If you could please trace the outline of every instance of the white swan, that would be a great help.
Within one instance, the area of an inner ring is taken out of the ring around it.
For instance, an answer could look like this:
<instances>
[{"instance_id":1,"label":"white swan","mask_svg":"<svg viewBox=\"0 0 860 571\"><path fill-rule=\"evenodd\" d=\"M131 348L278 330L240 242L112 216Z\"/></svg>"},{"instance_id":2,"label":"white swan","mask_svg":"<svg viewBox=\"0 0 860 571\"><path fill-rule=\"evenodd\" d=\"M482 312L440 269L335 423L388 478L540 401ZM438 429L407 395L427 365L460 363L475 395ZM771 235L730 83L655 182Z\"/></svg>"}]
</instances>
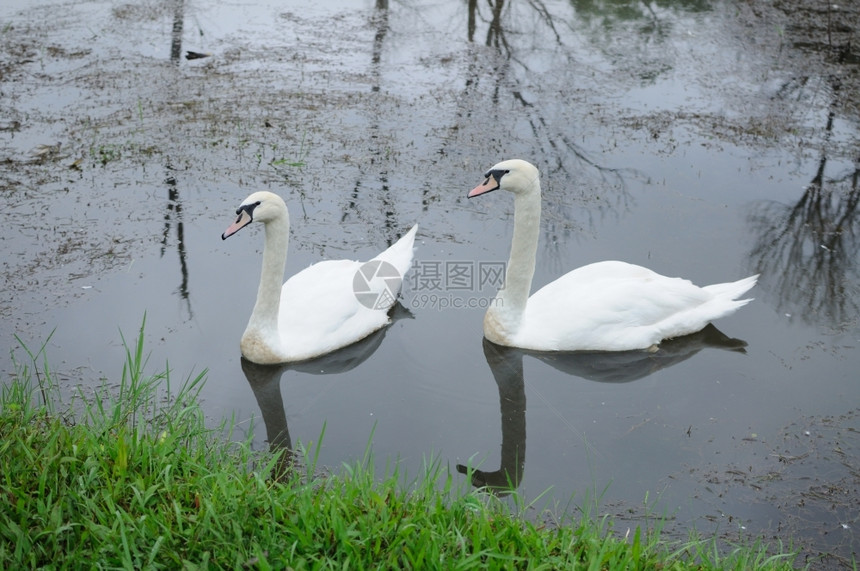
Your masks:
<instances>
[{"instance_id":1,"label":"white swan","mask_svg":"<svg viewBox=\"0 0 860 571\"><path fill-rule=\"evenodd\" d=\"M294 275L282 285L289 239L289 214L285 202L275 193L263 191L249 195L237 210L238 219L221 234L223 240L254 221L262 222L266 230L261 277L256 302L240 343L241 353L250 361L260 364L275 364L307 360L326 354L360 340L389 323L388 310L394 305L402 280L411 264L417 225L386 250L367 263L347 260L335 260L319 262Z\"/></svg>"},{"instance_id":2,"label":"white swan","mask_svg":"<svg viewBox=\"0 0 860 571\"><path fill-rule=\"evenodd\" d=\"M468 193L469 199L501 188L515 195L513 240L504 283L485 315L483 326L485 337L496 344L540 351L617 351L655 348L660 341L697 332L713 320L730 314L751 300L738 298L755 285L758 275L734 282L699 287L684 279L664 277L646 268L617 261L604 261L580 267L553 281L529 297L539 236L541 205L541 193L538 169L526 161L515 159L498 163L485 174L486 180Z\"/></svg>"}]
</instances>

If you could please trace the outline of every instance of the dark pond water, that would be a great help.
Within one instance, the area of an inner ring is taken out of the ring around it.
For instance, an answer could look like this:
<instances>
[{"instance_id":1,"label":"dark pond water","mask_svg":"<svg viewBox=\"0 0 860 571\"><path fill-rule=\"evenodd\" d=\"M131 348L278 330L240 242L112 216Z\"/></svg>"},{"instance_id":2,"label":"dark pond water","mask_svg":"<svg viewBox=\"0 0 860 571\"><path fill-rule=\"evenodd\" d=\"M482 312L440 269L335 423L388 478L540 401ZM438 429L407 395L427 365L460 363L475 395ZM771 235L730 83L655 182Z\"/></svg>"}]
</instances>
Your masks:
<instances>
[{"instance_id":1,"label":"dark pond water","mask_svg":"<svg viewBox=\"0 0 860 571\"><path fill-rule=\"evenodd\" d=\"M14 336L37 348L53 332L46 353L66 391L117 379L125 357L120 334L132 340L144 317L151 373L169 367L174 380L208 370L202 403L213 425L233 417L238 439L250 434L260 449L286 428L289 445L313 446L326 427L319 462L333 467L362 458L369 443L381 472L395 461L412 478L433 458L468 486L456 466L472 464L490 484L511 475L524 499L562 511L599 496L600 512L612 514L621 533L650 515L669 515L668 530L683 537L690 528L731 538L794 538L823 565L842 566L857 552L860 523L860 351L858 255L858 125L857 8L808 9L801 1L785 12L759 5L699 2L583 2L313 3L176 0L104 3L12 0L0 7L0 133L3 275L0 309L4 377L27 358ZM544 216L535 287L585 262L619 258L704 285L762 272L752 303L705 334L665 344L658 354L579 355L551 359L483 344L482 311L495 289L479 280L479 266L507 260L514 208L509 196L464 199L490 165L513 156L538 164L544 182ZM282 369L243 367L237 346L258 286L262 234L255 229L222 243L220 236L243 197L265 187L287 199L293 223L287 274L323 258L369 258L417 222L420 226L414 271L406 280L400 317L390 328L335 361ZM746 342L745 351L712 345L720 335ZM449 280L455 270L477 278L471 283Z\"/></svg>"}]
</instances>

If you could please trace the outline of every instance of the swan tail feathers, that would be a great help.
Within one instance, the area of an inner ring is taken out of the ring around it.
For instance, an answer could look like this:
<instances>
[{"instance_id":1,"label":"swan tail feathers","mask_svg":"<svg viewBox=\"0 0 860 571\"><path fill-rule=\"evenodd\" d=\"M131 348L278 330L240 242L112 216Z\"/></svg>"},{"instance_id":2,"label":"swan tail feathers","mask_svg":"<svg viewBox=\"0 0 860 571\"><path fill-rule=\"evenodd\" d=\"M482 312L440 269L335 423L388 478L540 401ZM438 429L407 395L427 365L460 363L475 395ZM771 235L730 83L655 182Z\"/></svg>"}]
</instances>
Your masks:
<instances>
[{"instance_id":1,"label":"swan tail feathers","mask_svg":"<svg viewBox=\"0 0 860 571\"><path fill-rule=\"evenodd\" d=\"M681 336L694 333L702 329L702 325L730 315L750 302L752 298L738 299L753 287L758 279L758 274L737 281L710 285L702 288L712 296L710 300L688 311L682 312L663 322L656 332L662 339Z\"/></svg>"},{"instance_id":2,"label":"swan tail feathers","mask_svg":"<svg viewBox=\"0 0 860 571\"><path fill-rule=\"evenodd\" d=\"M414 251L414 241L417 233L418 225L416 224L396 242L373 259L382 260L391 264L396 268L402 277L404 278L411 265Z\"/></svg>"},{"instance_id":3,"label":"swan tail feathers","mask_svg":"<svg viewBox=\"0 0 860 571\"><path fill-rule=\"evenodd\" d=\"M715 297L727 300L733 300L737 303L736 307L740 307L753 300L749 299L739 300L738 298L754 287L759 276L758 274L733 282L723 283L710 285L703 288Z\"/></svg>"}]
</instances>

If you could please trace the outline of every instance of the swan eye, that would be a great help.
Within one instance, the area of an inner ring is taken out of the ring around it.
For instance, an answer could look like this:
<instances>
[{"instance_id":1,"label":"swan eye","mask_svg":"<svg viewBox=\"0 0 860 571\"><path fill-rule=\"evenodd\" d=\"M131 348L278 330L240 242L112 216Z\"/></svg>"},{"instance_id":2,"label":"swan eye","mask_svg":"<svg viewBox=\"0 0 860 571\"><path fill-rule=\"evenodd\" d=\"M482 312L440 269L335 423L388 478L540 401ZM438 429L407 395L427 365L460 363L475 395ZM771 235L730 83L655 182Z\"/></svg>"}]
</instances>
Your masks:
<instances>
[{"instance_id":1,"label":"swan eye","mask_svg":"<svg viewBox=\"0 0 860 571\"><path fill-rule=\"evenodd\" d=\"M500 185L502 177L509 173L510 170L497 169L489 171L486 175L488 183L491 178L494 179L497 185Z\"/></svg>"},{"instance_id":2,"label":"swan eye","mask_svg":"<svg viewBox=\"0 0 860 571\"><path fill-rule=\"evenodd\" d=\"M497 184L498 184L502 176L508 174L511 170L489 170L484 175L485 178L484 185L488 184L491 178L494 178Z\"/></svg>"},{"instance_id":3,"label":"swan eye","mask_svg":"<svg viewBox=\"0 0 860 571\"><path fill-rule=\"evenodd\" d=\"M253 220L253 212L255 208L261 204L261 201L257 201L252 204L243 205L236 209L236 213L239 218L237 218L237 222L241 217L243 212L246 212Z\"/></svg>"}]
</instances>

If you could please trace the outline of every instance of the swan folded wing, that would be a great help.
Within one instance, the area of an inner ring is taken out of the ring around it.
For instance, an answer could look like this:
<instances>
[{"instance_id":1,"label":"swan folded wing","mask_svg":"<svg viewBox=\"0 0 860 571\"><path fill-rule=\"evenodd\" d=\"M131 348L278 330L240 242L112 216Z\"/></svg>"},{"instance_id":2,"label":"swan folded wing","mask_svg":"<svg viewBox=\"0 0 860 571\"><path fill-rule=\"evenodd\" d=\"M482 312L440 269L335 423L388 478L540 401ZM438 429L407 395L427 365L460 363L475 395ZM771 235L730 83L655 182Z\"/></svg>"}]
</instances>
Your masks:
<instances>
[{"instance_id":1,"label":"swan folded wing","mask_svg":"<svg viewBox=\"0 0 860 571\"><path fill-rule=\"evenodd\" d=\"M295 360L312 358L345 346L362 339L387 324L390 320L386 311L369 308L359 302L352 287L355 274L361 266L361 262L345 260L334 260L317 263L296 274L282 285L278 328L281 333L281 342L285 351Z\"/></svg>"},{"instance_id":2,"label":"swan folded wing","mask_svg":"<svg viewBox=\"0 0 860 571\"><path fill-rule=\"evenodd\" d=\"M713 298L712 294L684 279L665 277L645 268L620 262L603 262L578 268L544 287L529 298L519 338L529 340L530 348L542 350L617 350L644 349L667 337L673 337L697 331L708 321L708 302Z\"/></svg>"}]
</instances>

